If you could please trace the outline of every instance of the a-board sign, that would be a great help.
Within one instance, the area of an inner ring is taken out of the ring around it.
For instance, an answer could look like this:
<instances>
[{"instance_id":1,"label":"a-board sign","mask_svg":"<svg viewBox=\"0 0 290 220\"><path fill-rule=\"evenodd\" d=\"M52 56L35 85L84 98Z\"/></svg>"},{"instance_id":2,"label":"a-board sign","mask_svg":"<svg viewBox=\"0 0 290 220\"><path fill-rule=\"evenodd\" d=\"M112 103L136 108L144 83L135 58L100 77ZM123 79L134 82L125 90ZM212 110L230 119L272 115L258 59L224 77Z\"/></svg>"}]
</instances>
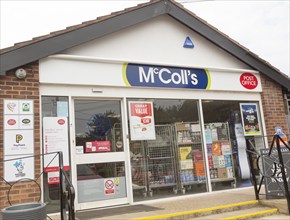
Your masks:
<instances>
[{"instance_id":1,"label":"a-board sign","mask_svg":"<svg viewBox=\"0 0 290 220\"><path fill-rule=\"evenodd\" d=\"M274 146L269 157L268 154L270 149L262 149L261 151L263 170L263 174L265 178L265 185L266 195L269 196L284 196L284 183L283 181L281 169L279 165L279 161L278 152L277 150ZM281 149L284 165L286 177L288 184L288 188L290 189L289 181L290 169L290 151L285 147L281 147Z\"/></svg>"}]
</instances>

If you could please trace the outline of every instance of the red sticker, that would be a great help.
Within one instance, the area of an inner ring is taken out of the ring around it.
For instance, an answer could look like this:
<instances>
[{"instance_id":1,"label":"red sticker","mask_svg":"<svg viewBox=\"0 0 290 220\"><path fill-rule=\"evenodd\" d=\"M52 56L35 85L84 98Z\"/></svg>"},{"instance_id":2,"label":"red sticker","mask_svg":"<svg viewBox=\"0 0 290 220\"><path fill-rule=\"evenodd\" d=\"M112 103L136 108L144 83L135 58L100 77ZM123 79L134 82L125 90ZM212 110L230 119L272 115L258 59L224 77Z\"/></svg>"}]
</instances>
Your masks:
<instances>
[{"instance_id":1,"label":"red sticker","mask_svg":"<svg viewBox=\"0 0 290 220\"><path fill-rule=\"evenodd\" d=\"M15 125L16 124L16 120L12 119L10 119L6 122L10 125Z\"/></svg>"},{"instance_id":2,"label":"red sticker","mask_svg":"<svg viewBox=\"0 0 290 220\"><path fill-rule=\"evenodd\" d=\"M58 124L62 125L65 124L65 120L61 119L59 119L58 122Z\"/></svg>"},{"instance_id":3,"label":"red sticker","mask_svg":"<svg viewBox=\"0 0 290 220\"><path fill-rule=\"evenodd\" d=\"M150 124L151 122L151 118L141 118L141 123L144 124Z\"/></svg>"},{"instance_id":4,"label":"red sticker","mask_svg":"<svg viewBox=\"0 0 290 220\"><path fill-rule=\"evenodd\" d=\"M243 73L240 77L240 82L243 87L247 89L251 89L249 90L255 89L258 85L258 80L255 75L254 75L250 73Z\"/></svg>"},{"instance_id":5,"label":"red sticker","mask_svg":"<svg viewBox=\"0 0 290 220\"><path fill-rule=\"evenodd\" d=\"M131 103L131 111L132 111L131 115L134 116L141 117L152 116L151 105L152 104L144 103Z\"/></svg>"}]
</instances>

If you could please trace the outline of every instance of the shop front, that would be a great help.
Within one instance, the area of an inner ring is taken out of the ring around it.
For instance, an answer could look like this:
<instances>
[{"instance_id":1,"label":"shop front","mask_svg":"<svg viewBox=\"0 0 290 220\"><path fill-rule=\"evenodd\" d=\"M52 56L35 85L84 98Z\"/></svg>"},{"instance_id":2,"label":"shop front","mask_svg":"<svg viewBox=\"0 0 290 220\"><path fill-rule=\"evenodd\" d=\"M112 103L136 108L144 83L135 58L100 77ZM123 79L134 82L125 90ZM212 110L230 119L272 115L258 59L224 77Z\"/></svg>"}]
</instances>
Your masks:
<instances>
[{"instance_id":1,"label":"shop front","mask_svg":"<svg viewBox=\"0 0 290 220\"><path fill-rule=\"evenodd\" d=\"M254 136L258 147L265 147L263 137L263 114L261 110L260 85L259 73L251 70L218 70L136 64L131 64L120 62L91 62L83 69L86 81L79 79L66 78L66 86L59 85L60 80L55 81L57 72L77 73L86 62L80 60L72 62L54 56L41 61L40 68L42 119L66 117L68 121L68 140L66 152L69 157L71 179L76 190L76 209L83 209L135 203L135 202L169 197L251 186L246 151L245 139L247 135ZM105 70L107 74L100 78L88 77L91 72ZM232 78L227 77L229 87L219 87L219 81L231 73ZM45 198L53 201L53 193L49 192ZM255 88L247 89L245 84L250 85L256 84ZM93 80L96 85L90 85Z\"/></svg>"},{"instance_id":2,"label":"shop front","mask_svg":"<svg viewBox=\"0 0 290 220\"><path fill-rule=\"evenodd\" d=\"M255 143L257 150L268 146L267 137L274 135L276 127L288 134L284 98L289 91L289 77L173 0L152 1L55 32L1 50L0 80L2 97L1 102L3 125L0 129L4 139L0 142L0 158L4 169L0 169L0 176L6 180L1 182L0 208L10 206L9 194L14 183L19 184L22 191L13 192L13 204L39 201L47 202L48 212L59 212L59 162L55 152L63 151L63 165L76 191L75 206L76 210L105 207L128 204L150 200L245 187L251 186L245 139L250 137ZM21 160L21 156L35 158ZM37 184L32 187L28 179ZM34 192L26 191L28 187Z\"/></svg>"}]
</instances>

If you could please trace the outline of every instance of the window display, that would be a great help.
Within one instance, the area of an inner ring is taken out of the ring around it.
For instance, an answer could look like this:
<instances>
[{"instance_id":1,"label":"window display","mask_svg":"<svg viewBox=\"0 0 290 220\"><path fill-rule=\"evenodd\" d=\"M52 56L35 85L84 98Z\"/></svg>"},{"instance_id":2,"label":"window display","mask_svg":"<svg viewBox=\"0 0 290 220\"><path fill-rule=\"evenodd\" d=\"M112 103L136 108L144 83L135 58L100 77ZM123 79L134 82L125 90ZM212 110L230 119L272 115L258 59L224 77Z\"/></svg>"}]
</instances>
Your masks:
<instances>
[{"instance_id":1,"label":"window display","mask_svg":"<svg viewBox=\"0 0 290 220\"><path fill-rule=\"evenodd\" d=\"M154 189L167 188L172 188L171 192L177 193L176 163L175 156L175 148L173 130L173 126L169 125L155 125L156 136L156 140L151 140L144 142L135 142L131 144L131 151L130 153L131 159L133 190L142 190L143 195L145 198L148 194L152 198Z\"/></svg>"},{"instance_id":2,"label":"window display","mask_svg":"<svg viewBox=\"0 0 290 220\"><path fill-rule=\"evenodd\" d=\"M180 123L175 123L175 127L177 139L177 150L179 162L179 169L178 167L180 182L180 186L182 193L191 189L191 185L198 184L205 184L206 178L204 162L202 147L201 137L201 133L200 124L196 122L178 122Z\"/></svg>"},{"instance_id":3,"label":"window display","mask_svg":"<svg viewBox=\"0 0 290 220\"><path fill-rule=\"evenodd\" d=\"M208 158L209 169L211 182L214 190L215 188L215 182L221 182L230 181L233 187L236 187L236 182L233 165L234 167L232 152L231 144L229 135L228 124L226 123L211 123L209 124L205 124L205 133Z\"/></svg>"}]
</instances>

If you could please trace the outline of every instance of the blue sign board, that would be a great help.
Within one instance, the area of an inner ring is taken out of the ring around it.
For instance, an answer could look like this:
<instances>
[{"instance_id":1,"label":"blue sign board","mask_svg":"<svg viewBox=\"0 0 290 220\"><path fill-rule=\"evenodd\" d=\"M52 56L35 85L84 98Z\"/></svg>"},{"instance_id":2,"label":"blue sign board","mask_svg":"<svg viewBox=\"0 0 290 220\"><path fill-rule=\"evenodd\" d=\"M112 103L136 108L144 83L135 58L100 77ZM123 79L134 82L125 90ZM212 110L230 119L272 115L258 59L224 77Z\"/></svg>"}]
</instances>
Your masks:
<instances>
[{"instance_id":1,"label":"blue sign board","mask_svg":"<svg viewBox=\"0 0 290 220\"><path fill-rule=\"evenodd\" d=\"M146 65L136 64L132 64L128 63L123 65L123 79L127 86L146 87L152 87L175 88L200 89L210 89L210 75L207 69L191 68L172 67L164 66Z\"/></svg>"},{"instance_id":2,"label":"blue sign board","mask_svg":"<svg viewBox=\"0 0 290 220\"><path fill-rule=\"evenodd\" d=\"M185 48L194 48L194 45L190 38L191 37L186 37L186 39L183 46Z\"/></svg>"}]
</instances>

